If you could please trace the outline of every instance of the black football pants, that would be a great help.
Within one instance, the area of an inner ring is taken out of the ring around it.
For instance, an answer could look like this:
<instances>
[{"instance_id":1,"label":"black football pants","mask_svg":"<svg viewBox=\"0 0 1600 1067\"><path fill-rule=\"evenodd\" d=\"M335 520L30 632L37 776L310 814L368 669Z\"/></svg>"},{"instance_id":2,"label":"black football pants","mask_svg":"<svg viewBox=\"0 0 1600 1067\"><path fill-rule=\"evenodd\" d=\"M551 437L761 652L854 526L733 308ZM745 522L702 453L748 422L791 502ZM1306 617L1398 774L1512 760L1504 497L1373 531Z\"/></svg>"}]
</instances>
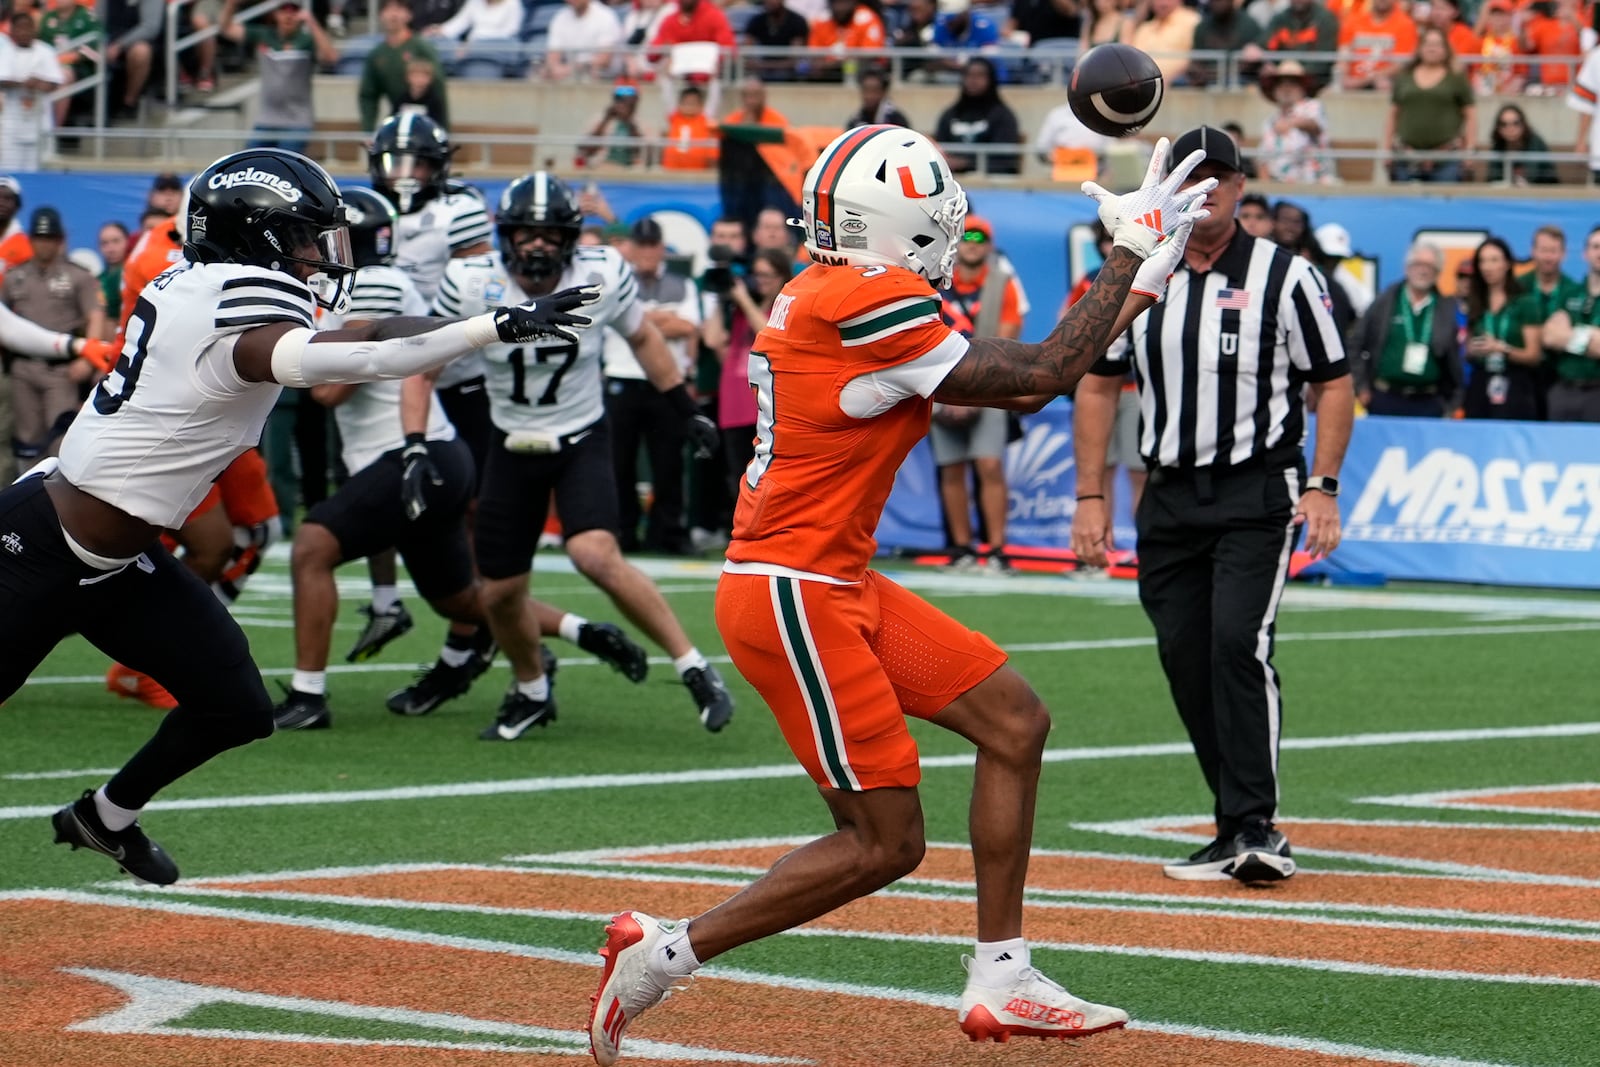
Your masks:
<instances>
[{"instance_id":1,"label":"black football pants","mask_svg":"<svg viewBox=\"0 0 1600 1067\"><path fill-rule=\"evenodd\" d=\"M0 492L0 702L10 698L51 650L66 636L77 632L117 662L152 676L180 702L163 720L153 737L105 787L112 802L134 810L143 807L156 792L223 751L273 733L272 705L241 628L207 585L157 543L120 571L104 572L85 565L68 547L42 477L30 477Z\"/></svg>"},{"instance_id":2,"label":"black football pants","mask_svg":"<svg viewBox=\"0 0 1600 1067\"><path fill-rule=\"evenodd\" d=\"M1271 661L1277 610L1298 530L1290 524L1304 478L1302 469L1278 465L1184 472L1164 468L1153 471L1137 512L1140 599L1157 633L1159 657L1179 713L1213 796L1219 837L1230 838L1250 815L1275 819L1278 799L1277 764L1282 712L1279 679Z\"/></svg>"}]
</instances>

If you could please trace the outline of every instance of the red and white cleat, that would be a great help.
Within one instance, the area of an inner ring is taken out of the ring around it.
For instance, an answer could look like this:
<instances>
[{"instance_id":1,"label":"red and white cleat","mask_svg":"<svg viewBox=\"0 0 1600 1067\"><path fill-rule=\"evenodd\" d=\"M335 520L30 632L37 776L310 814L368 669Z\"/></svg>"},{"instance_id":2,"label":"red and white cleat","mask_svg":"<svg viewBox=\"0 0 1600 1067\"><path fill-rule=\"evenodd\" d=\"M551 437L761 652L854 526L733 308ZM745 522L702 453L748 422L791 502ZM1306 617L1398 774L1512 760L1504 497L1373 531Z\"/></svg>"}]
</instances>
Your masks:
<instances>
[{"instance_id":1,"label":"red and white cleat","mask_svg":"<svg viewBox=\"0 0 1600 1067\"><path fill-rule=\"evenodd\" d=\"M610 1067L620 1056L622 1038L627 1026L643 1012L661 1002L670 991L670 979L655 974L649 965L652 954L662 938L678 933L681 923L677 921L659 920L639 912L629 911L618 914L605 928L606 942L599 952L606 961L597 993L593 996L589 1026L592 1056L601 1067Z\"/></svg>"},{"instance_id":2,"label":"red and white cleat","mask_svg":"<svg viewBox=\"0 0 1600 1067\"><path fill-rule=\"evenodd\" d=\"M1085 1036L1125 1026L1129 1019L1126 1012L1117 1008L1085 1001L1074 996L1056 982L1030 967L1022 970L1010 986L1004 989L983 987L969 980L962 997L959 1018L961 1028L971 1040L1005 1042L1014 1036L1049 1038L1071 1038Z\"/></svg>"}]
</instances>

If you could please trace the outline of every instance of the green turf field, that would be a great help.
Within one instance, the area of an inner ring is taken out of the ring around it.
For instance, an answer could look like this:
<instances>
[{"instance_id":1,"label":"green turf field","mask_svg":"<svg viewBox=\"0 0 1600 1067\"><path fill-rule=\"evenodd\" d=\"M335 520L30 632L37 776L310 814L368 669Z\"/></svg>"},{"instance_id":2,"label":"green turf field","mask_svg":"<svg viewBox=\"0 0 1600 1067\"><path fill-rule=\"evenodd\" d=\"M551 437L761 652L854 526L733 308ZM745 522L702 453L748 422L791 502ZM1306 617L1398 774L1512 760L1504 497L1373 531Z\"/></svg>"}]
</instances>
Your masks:
<instances>
[{"instance_id":1,"label":"green turf field","mask_svg":"<svg viewBox=\"0 0 1600 1067\"><path fill-rule=\"evenodd\" d=\"M1158 866L1206 838L1210 803L1158 670L1150 631L1130 583L948 575L911 569L895 575L1003 645L1053 710L1055 723L1040 799L1028 916L1036 963L1081 995L1127 1008L1133 1027L1076 1043L972 1049L953 1024L971 918L971 861L963 849L971 759L965 742L919 725L930 857L915 877L812 928L730 953L635 1029L643 1062L1314 1064L1346 1063L1588 1065L1600 1063L1600 714L1593 688L1600 601L1579 595L1419 586L1366 591L1291 587L1283 603L1277 661L1284 685L1283 815L1302 873L1276 890L1166 881ZM104 658L77 641L60 647L0 717L0 1064L479 1064L578 1061L602 919L623 906L681 916L715 902L797 840L828 831L827 815L753 692L725 665L739 707L729 730L710 736L662 658L638 687L557 640L559 722L509 745L479 742L508 677L501 664L469 695L419 720L389 715L382 699L436 652L441 632L411 595L419 627L376 662L330 676L333 730L277 736L222 757L172 788L144 819L185 875L173 890L135 889L105 858L51 846L48 812L101 780L150 734L159 714L103 691ZM238 609L272 689L291 667L287 571L279 554L257 576ZM658 563L661 586L707 655L722 653L711 619L713 565ZM615 617L599 593L546 554L535 593L595 619ZM363 573L348 567L335 662L354 638Z\"/></svg>"}]
</instances>

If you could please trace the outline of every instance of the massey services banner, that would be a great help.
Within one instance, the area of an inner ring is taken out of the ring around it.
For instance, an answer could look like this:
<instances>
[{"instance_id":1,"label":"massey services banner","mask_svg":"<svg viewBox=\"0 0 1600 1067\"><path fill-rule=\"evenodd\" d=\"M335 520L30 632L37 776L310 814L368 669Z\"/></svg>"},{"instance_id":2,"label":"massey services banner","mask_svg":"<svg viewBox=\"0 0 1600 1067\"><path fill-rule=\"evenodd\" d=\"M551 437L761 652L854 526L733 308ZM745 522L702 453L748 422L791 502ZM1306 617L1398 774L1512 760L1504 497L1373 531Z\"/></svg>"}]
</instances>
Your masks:
<instances>
[{"instance_id":1,"label":"massey services banner","mask_svg":"<svg viewBox=\"0 0 1600 1067\"><path fill-rule=\"evenodd\" d=\"M1318 570L1382 574L1390 578L1600 589L1600 425L1367 418L1357 420L1341 477L1344 542ZM1070 402L1059 400L1037 415L1023 417L1025 435L1008 447L1009 544L1067 549L1075 504ZM915 450L901 471L878 532L881 547L939 548L945 541L934 465L925 442ZM1120 547L1134 546L1125 480L1118 479L1116 536Z\"/></svg>"},{"instance_id":2,"label":"massey services banner","mask_svg":"<svg viewBox=\"0 0 1600 1067\"><path fill-rule=\"evenodd\" d=\"M1391 577L1600 589L1600 425L1368 418L1358 420L1342 474L1344 542L1329 561L1337 569L1381 572Z\"/></svg>"}]
</instances>

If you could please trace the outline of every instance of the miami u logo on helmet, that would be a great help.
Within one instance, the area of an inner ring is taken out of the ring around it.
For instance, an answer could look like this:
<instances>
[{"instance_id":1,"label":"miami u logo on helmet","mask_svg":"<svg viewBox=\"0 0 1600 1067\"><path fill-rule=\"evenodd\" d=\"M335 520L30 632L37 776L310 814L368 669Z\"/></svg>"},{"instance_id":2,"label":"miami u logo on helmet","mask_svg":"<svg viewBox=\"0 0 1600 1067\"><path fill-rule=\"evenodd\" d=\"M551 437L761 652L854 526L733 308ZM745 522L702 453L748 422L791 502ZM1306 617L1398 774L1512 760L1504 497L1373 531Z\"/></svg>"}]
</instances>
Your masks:
<instances>
[{"instance_id":1,"label":"miami u logo on helmet","mask_svg":"<svg viewBox=\"0 0 1600 1067\"><path fill-rule=\"evenodd\" d=\"M930 192L924 193L917 190L910 166L902 166L897 169L902 191L908 199L921 199L936 196L943 192L945 188L945 182L937 162L929 161L928 165L934 177L934 187Z\"/></svg>"}]
</instances>

